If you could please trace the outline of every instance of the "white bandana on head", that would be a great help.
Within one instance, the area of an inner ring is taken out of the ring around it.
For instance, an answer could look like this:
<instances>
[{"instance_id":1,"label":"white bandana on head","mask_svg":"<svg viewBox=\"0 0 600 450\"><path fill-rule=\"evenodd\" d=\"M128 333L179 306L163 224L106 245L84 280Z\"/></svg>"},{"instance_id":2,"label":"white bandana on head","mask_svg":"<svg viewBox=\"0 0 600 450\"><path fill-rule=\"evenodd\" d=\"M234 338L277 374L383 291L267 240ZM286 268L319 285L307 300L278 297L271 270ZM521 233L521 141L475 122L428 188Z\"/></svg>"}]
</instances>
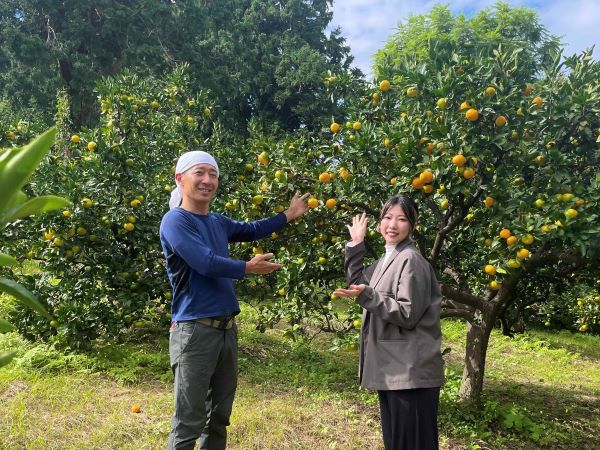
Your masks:
<instances>
[{"instance_id":1,"label":"white bandana on head","mask_svg":"<svg viewBox=\"0 0 600 450\"><path fill-rule=\"evenodd\" d=\"M198 164L208 164L214 167L217 172L217 176L219 176L219 169L216 161L213 156L206 152L202 151L191 151L183 154L178 160L176 167L175 174L182 173L194 166ZM169 205L170 209L180 206L182 199L181 188L180 183L176 180L177 187L171 192L171 197L169 201Z\"/></svg>"}]
</instances>

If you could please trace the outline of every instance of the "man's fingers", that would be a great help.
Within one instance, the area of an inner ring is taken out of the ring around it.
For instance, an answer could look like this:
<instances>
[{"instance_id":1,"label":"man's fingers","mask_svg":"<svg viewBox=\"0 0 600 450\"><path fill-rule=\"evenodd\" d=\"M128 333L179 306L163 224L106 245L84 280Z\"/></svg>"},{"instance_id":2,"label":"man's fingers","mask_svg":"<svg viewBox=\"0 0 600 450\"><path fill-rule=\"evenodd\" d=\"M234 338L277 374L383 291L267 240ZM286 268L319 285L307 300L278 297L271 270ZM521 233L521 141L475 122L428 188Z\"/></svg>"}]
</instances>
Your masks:
<instances>
[{"instance_id":1,"label":"man's fingers","mask_svg":"<svg viewBox=\"0 0 600 450\"><path fill-rule=\"evenodd\" d=\"M272 253L265 253L263 254L254 256L259 260L265 261L272 258L275 255Z\"/></svg>"}]
</instances>

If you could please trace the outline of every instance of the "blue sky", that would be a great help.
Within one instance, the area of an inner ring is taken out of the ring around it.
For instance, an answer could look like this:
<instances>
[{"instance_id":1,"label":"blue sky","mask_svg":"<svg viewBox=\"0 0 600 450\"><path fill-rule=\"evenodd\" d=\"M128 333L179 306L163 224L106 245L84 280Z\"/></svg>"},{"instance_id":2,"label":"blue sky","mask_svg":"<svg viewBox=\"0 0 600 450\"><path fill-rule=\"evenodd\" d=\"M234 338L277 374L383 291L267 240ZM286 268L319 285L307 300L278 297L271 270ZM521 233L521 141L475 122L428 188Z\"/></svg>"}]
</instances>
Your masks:
<instances>
[{"instance_id":1,"label":"blue sky","mask_svg":"<svg viewBox=\"0 0 600 450\"><path fill-rule=\"evenodd\" d=\"M497 0L455 0L446 2L422 0L334 0L333 9L333 27L339 26L355 58L353 65L360 68L370 77L372 56L374 52L382 47L390 35L394 34L397 24L406 21L410 16L426 13L437 3L448 4L454 14L462 13L469 16L486 7L494 4ZM510 6L527 6L537 11L541 22L551 33L562 37L566 55L578 53L595 44L594 56L597 60L600 50L600 0L523 0L519 1L505 0Z\"/></svg>"}]
</instances>

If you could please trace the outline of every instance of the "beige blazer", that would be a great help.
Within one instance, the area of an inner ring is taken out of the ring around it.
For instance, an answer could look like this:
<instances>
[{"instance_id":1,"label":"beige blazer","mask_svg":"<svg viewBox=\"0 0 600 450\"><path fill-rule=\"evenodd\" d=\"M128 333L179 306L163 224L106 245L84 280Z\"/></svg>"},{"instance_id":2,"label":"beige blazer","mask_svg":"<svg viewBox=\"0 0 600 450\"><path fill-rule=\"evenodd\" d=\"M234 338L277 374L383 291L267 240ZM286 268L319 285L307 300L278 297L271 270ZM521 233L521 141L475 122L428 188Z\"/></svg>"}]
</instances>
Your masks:
<instances>
[{"instance_id":1,"label":"beige blazer","mask_svg":"<svg viewBox=\"0 0 600 450\"><path fill-rule=\"evenodd\" d=\"M362 387L375 390L399 390L442 386L444 379L443 361L440 350L441 342L440 315L441 291L433 269L427 260L419 253L410 240L406 239L397 246L384 264L383 257L370 266L363 266L365 250L364 243L351 247L346 246L345 271L348 284L367 284L366 288L357 298L358 303L364 308L361 331L359 378Z\"/></svg>"}]
</instances>

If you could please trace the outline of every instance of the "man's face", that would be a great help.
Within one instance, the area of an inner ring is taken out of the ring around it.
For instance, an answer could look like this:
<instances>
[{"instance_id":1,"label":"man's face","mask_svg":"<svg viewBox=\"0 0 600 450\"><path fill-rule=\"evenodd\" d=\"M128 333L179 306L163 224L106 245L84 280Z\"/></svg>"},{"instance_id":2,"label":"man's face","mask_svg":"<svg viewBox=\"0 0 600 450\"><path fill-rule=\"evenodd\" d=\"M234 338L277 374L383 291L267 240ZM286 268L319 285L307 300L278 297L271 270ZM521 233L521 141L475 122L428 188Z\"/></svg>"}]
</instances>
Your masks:
<instances>
[{"instance_id":1,"label":"man's face","mask_svg":"<svg viewBox=\"0 0 600 450\"><path fill-rule=\"evenodd\" d=\"M209 203L215 195L219 184L217 171L211 164L202 163L194 166L182 173L176 176L181 185L183 198L196 204Z\"/></svg>"}]
</instances>

